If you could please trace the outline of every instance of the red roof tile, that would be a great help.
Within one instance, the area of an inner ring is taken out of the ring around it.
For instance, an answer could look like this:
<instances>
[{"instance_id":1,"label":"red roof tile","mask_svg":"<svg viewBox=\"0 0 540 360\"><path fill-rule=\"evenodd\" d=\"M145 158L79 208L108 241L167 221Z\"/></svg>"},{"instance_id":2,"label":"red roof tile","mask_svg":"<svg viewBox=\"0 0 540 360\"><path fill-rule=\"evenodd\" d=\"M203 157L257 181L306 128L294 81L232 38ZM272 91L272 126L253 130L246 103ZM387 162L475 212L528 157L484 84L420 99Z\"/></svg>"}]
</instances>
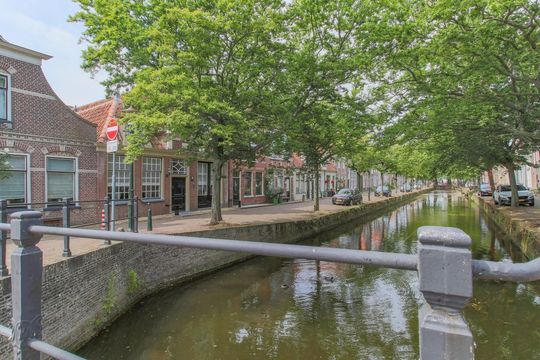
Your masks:
<instances>
[{"instance_id":1,"label":"red roof tile","mask_svg":"<svg viewBox=\"0 0 540 360\"><path fill-rule=\"evenodd\" d=\"M105 99L97 101L77 107L75 110L81 117L97 125L96 132L98 142L105 142L106 140L105 129L108 122L111 118L115 118L121 116L122 104L121 99L117 98L112 98L110 99Z\"/></svg>"}]
</instances>

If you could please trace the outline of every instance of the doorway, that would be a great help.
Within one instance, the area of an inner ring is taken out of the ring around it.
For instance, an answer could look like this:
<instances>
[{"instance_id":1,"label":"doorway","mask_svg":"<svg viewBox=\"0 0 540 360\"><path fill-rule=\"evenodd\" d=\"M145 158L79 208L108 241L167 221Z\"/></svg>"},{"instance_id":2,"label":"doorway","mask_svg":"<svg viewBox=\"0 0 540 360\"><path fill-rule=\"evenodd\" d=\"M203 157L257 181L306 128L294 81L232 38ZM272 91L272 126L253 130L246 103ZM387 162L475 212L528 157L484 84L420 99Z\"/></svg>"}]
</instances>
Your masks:
<instances>
[{"instance_id":1,"label":"doorway","mask_svg":"<svg viewBox=\"0 0 540 360\"><path fill-rule=\"evenodd\" d=\"M240 173L238 170L234 170L232 178L233 178L233 206L235 205L239 205L240 199Z\"/></svg>"},{"instance_id":2,"label":"doorway","mask_svg":"<svg viewBox=\"0 0 540 360\"><path fill-rule=\"evenodd\" d=\"M172 200L171 198L172 211L176 213L182 211L186 210L186 177L172 177L171 182L171 192Z\"/></svg>"}]
</instances>

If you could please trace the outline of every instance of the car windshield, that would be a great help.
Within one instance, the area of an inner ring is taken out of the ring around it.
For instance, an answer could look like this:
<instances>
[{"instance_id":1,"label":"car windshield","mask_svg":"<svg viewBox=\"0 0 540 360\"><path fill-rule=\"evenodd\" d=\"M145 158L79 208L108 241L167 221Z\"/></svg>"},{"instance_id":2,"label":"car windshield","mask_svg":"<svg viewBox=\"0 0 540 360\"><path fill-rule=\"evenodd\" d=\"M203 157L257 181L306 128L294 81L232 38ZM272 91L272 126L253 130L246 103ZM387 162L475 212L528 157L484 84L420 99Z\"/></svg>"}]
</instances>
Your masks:
<instances>
[{"instance_id":1,"label":"car windshield","mask_svg":"<svg viewBox=\"0 0 540 360\"><path fill-rule=\"evenodd\" d=\"M349 195L351 193L349 189L341 189L338 193L338 195Z\"/></svg>"},{"instance_id":2,"label":"car windshield","mask_svg":"<svg viewBox=\"0 0 540 360\"><path fill-rule=\"evenodd\" d=\"M482 189L490 189L490 186L487 184L481 184L480 187Z\"/></svg>"},{"instance_id":3,"label":"car windshield","mask_svg":"<svg viewBox=\"0 0 540 360\"><path fill-rule=\"evenodd\" d=\"M511 190L511 186L509 185L503 185L505 186L501 186L501 190L500 191L510 192ZM528 190L525 186L521 185L517 185L517 190L520 191Z\"/></svg>"}]
</instances>

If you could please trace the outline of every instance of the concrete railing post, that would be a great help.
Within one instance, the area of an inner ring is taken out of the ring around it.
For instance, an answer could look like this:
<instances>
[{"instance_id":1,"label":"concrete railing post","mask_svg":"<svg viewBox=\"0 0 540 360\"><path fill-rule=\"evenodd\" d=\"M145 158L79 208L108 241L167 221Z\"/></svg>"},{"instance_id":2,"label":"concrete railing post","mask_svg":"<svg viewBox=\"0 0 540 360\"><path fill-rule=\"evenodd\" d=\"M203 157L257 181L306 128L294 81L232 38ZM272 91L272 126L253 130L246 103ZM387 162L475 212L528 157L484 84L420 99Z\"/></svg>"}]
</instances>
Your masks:
<instances>
[{"instance_id":1,"label":"concrete railing post","mask_svg":"<svg viewBox=\"0 0 540 360\"><path fill-rule=\"evenodd\" d=\"M13 351L13 358L17 360L40 360L39 352L29 348L26 344L29 339L41 339L42 332L41 319L42 270L43 263L42 252L36 245L41 240L41 235L29 233L29 228L34 225L42 225L41 213L36 211L25 211L12 214L11 227L11 238L18 246L11 255L12 280L12 323L13 335L12 339Z\"/></svg>"},{"instance_id":2,"label":"concrete railing post","mask_svg":"<svg viewBox=\"0 0 540 360\"><path fill-rule=\"evenodd\" d=\"M6 276L9 274L6 263L6 256L7 231L0 231L0 276ZM7 223L7 200L0 200L0 223Z\"/></svg>"},{"instance_id":3,"label":"concrete railing post","mask_svg":"<svg viewBox=\"0 0 540 360\"><path fill-rule=\"evenodd\" d=\"M460 229L434 226L425 226L418 229L419 249L418 253L419 257L418 268L420 289L426 301L421 307L419 312L420 344L420 359L427 360L443 359L447 360L464 359L473 359L474 355L472 334L462 315L462 310L472 296L472 258L470 248L471 240L469 236Z\"/></svg>"}]
</instances>

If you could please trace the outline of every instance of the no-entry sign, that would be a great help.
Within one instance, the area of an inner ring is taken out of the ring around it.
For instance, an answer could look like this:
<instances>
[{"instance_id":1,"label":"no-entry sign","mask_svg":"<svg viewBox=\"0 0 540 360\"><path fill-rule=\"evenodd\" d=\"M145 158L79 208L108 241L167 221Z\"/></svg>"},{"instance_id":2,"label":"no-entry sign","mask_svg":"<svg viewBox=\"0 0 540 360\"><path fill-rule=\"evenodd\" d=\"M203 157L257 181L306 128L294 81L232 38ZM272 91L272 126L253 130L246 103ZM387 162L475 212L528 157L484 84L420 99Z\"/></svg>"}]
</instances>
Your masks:
<instances>
[{"instance_id":1,"label":"no-entry sign","mask_svg":"<svg viewBox=\"0 0 540 360\"><path fill-rule=\"evenodd\" d=\"M118 125L117 121L113 118L114 119L110 119L106 131L107 139L111 141L116 139L118 134Z\"/></svg>"}]
</instances>

